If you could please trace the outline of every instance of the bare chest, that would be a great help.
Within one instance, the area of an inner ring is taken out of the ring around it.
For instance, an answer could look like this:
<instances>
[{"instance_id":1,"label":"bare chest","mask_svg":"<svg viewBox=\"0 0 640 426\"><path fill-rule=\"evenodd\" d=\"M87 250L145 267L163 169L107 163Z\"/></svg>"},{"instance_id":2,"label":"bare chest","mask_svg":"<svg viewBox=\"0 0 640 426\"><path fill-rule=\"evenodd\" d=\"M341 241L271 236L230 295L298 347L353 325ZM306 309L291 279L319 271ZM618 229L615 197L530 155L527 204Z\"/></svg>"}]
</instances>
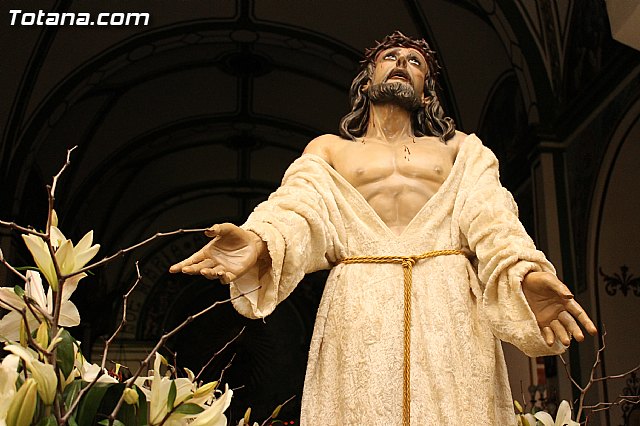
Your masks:
<instances>
[{"instance_id":1,"label":"bare chest","mask_svg":"<svg viewBox=\"0 0 640 426\"><path fill-rule=\"evenodd\" d=\"M403 189L420 192L422 187L425 195L429 197L437 190L450 174L456 154L445 145L439 142L429 141L393 145L371 142L353 142L343 148L333 159L334 168L355 188L362 192L365 197L369 194L375 194L389 190L395 193Z\"/></svg>"}]
</instances>

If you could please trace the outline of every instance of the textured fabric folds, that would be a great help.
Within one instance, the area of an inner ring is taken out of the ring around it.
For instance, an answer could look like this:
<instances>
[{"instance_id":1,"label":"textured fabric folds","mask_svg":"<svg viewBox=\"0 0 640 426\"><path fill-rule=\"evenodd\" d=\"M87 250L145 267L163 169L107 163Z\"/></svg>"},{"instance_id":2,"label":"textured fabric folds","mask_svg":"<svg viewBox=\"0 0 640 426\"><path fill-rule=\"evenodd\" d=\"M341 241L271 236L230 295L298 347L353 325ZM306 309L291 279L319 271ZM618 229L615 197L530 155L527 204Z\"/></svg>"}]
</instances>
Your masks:
<instances>
[{"instance_id":1,"label":"textured fabric folds","mask_svg":"<svg viewBox=\"0 0 640 426\"><path fill-rule=\"evenodd\" d=\"M250 319L266 317L287 297L306 273L332 268L317 315L306 374L302 405L301 425L400 425L402 417L403 305L403 272L400 264L336 264L341 259L354 256L410 256L434 250L453 249L470 250L477 258L470 261L463 256L445 256L422 260L413 267L411 367L411 425L457 425L478 422L497 425L515 425L511 397L500 339L510 342L532 357L562 353L564 347L560 343L547 347L521 289L521 280L528 271L555 271L542 252L538 251L518 220L517 209L510 193L499 183L497 159L474 134L465 139L448 178L398 237L386 226L360 193L321 158L307 153L293 163L287 171L280 188L254 210L243 227L254 232L266 241L271 259L230 285L232 297L262 286L260 290L234 300L235 308Z\"/></svg>"}]
</instances>

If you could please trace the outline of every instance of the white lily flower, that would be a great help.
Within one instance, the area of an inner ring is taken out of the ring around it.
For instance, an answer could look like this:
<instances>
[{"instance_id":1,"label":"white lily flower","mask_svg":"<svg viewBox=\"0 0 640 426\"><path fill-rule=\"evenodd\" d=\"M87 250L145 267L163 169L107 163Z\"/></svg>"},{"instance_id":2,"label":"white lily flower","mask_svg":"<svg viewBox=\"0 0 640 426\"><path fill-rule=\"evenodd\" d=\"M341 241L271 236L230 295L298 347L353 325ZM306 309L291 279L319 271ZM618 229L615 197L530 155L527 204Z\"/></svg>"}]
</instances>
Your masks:
<instances>
[{"instance_id":1,"label":"white lily flower","mask_svg":"<svg viewBox=\"0 0 640 426\"><path fill-rule=\"evenodd\" d=\"M11 311L0 320L0 339L5 340L18 341L22 316L18 311L12 310L15 308L21 310L27 307L22 298L15 294L14 288L6 287L0 287L0 307ZM26 271L27 282L25 286L25 295L32 299L41 309L53 316L54 307L53 294L51 287L48 288L46 296L40 274L36 271ZM65 327L77 326L80 322L79 313L75 305L69 299L77 287L78 282L87 275L82 273L66 280L62 292L62 300L60 316L58 325ZM27 322L31 332L35 331L43 320L36 309L33 309L37 316L35 316L31 309L26 309Z\"/></svg>"},{"instance_id":2,"label":"white lily flower","mask_svg":"<svg viewBox=\"0 0 640 426\"><path fill-rule=\"evenodd\" d=\"M545 426L579 426L579 423L571 419L571 409L569 403L565 400L563 400L560 405L557 413L555 423L550 414L543 411L537 412L534 417L541 422Z\"/></svg>"},{"instance_id":3,"label":"white lily flower","mask_svg":"<svg viewBox=\"0 0 640 426\"><path fill-rule=\"evenodd\" d=\"M38 393L43 401L46 405L51 405L55 397L57 385L57 376L53 366L39 361L35 352L16 344L5 345L5 350L10 352L23 359L33 379L36 381Z\"/></svg>"},{"instance_id":4,"label":"white lily flower","mask_svg":"<svg viewBox=\"0 0 640 426\"><path fill-rule=\"evenodd\" d=\"M50 231L51 242L60 271L64 275L68 275L79 270L87 264L97 253L100 246L99 244L93 245L93 231L90 231L74 246L71 240L68 240L60 230L55 226L51 226ZM42 272L52 288L57 292L58 281L53 261L46 242L40 237L33 235L24 235L22 236L38 267Z\"/></svg>"},{"instance_id":5,"label":"white lily flower","mask_svg":"<svg viewBox=\"0 0 640 426\"><path fill-rule=\"evenodd\" d=\"M151 389L149 397L150 401L150 424L155 425L161 423L169 411L167 404L167 400L171 386L171 382L174 381L176 388L176 397L174 402L174 406L178 405L192 395L196 387L194 383L187 378L179 378L172 380L168 377L161 377L160 370L161 368L162 356L156 353L154 364L153 376L148 378L151 380ZM187 415L179 413L172 413L167 420L167 426L178 420L186 419Z\"/></svg>"},{"instance_id":6,"label":"white lily flower","mask_svg":"<svg viewBox=\"0 0 640 426\"><path fill-rule=\"evenodd\" d=\"M163 425L168 426L180 426L196 424L195 421L202 416L199 424L218 425L219 414L228 407L232 393L229 389L219 400L215 400L217 382L207 383L199 388L195 382L195 375L186 368L188 378L172 379L161 374L162 355L156 354L152 376L137 378L134 384L141 389L150 405L149 410L150 426L157 425L169 414L168 397L173 382L176 388L176 396L172 407L177 407L182 404L195 404L202 407L203 411L197 414L187 414L173 411ZM213 419L215 423L210 423L207 419Z\"/></svg>"},{"instance_id":7,"label":"white lily flower","mask_svg":"<svg viewBox=\"0 0 640 426\"><path fill-rule=\"evenodd\" d=\"M10 354L5 357L0 365L0 426L6 426L6 420L10 406L16 393L16 381L19 375L17 371L18 368L19 358L15 355Z\"/></svg>"},{"instance_id":8,"label":"white lily flower","mask_svg":"<svg viewBox=\"0 0 640 426\"><path fill-rule=\"evenodd\" d=\"M229 407L233 393L233 391L225 384L225 392L201 413L197 415L192 423L190 423L190 426L227 426L227 421L226 417L223 413Z\"/></svg>"}]
</instances>

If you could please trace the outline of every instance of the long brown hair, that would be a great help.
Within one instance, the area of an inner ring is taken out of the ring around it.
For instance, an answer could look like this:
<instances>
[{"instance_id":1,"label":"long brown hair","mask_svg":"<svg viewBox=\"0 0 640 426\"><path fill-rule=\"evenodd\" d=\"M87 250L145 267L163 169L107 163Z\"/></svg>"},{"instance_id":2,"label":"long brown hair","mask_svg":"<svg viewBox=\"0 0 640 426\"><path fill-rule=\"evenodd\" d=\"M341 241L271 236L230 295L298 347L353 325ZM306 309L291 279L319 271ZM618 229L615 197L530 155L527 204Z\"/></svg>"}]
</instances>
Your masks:
<instances>
[{"instance_id":1,"label":"long brown hair","mask_svg":"<svg viewBox=\"0 0 640 426\"><path fill-rule=\"evenodd\" d=\"M412 113L412 125L414 133L418 136L438 136L444 143L455 135L455 123L453 119L445 116L436 92L437 75L440 68L435 57L435 52L431 50L427 42L422 39L412 39L395 30L395 32L387 36L373 48L366 49L364 58L361 62L361 67L360 71L353 81L349 92L351 111L340 120L340 134L345 138L355 140L365 134L368 124L370 105L370 101L365 89L365 85L370 82L373 75L377 55L384 50L394 47L402 47L413 48L421 52L427 62L428 70L425 80L424 92L426 103Z\"/></svg>"}]
</instances>

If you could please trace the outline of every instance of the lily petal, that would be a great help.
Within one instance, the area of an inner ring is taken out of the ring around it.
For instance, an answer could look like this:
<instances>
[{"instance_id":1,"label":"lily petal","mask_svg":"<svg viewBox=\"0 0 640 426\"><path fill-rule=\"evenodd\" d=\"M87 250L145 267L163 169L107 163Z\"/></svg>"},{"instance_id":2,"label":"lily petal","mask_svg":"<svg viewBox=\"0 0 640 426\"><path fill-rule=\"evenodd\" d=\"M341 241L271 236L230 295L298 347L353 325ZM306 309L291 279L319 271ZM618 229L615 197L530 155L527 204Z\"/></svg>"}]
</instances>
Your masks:
<instances>
[{"instance_id":1,"label":"lily petal","mask_svg":"<svg viewBox=\"0 0 640 426\"><path fill-rule=\"evenodd\" d=\"M57 226L58 225L53 225L50 229L50 236L53 247L57 249L63 242L67 240L67 239Z\"/></svg>"},{"instance_id":2,"label":"lily petal","mask_svg":"<svg viewBox=\"0 0 640 426\"><path fill-rule=\"evenodd\" d=\"M77 243L76 247L76 251L80 252L88 250L91 246L93 241L93 229L83 236L83 238Z\"/></svg>"},{"instance_id":3,"label":"lily petal","mask_svg":"<svg viewBox=\"0 0 640 426\"><path fill-rule=\"evenodd\" d=\"M229 407L233 393L233 391L228 388L228 385L225 385L225 393L218 398L211 406L207 408L194 419L190 426L226 426L227 422L226 416L222 413Z\"/></svg>"},{"instance_id":4,"label":"lily petal","mask_svg":"<svg viewBox=\"0 0 640 426\"><path fill-rule=\"evenodd\" d=\"M57 277L54 265L46 243L41 238L34 235L22 235L24 241L28 249L31 253L40 271L44 274L46 279L55 291L57 288Z\"/></svg>"},{"instance_id":5,"label":"lily petal","mask_svg":"<svg viewBox=\"0 0 640 426\"><path fill-rule=\"evenodd\" d=\"M59 325L66 327L72 327L77 326L80 322L80 316L77 308L71 301L67 301L62 304L60 314L59 321Z\"/></svg>"},{"instance_id":6,"label":"lily petal","mask_svg":"<svg viewBox=\"0 0 640 426\"><path fill-rule=\"evenodd\" d=\"M75 263L73 245L70 240L65 240L56 252L55 256L59 266L62 274L66 275L74 271Z\"/></svg>"},{"instance_id":7,"label":"lily petal","mask_svg":"<svg viewBox=\"0 0 640 426\"><path fill-rule=\"evenodd\" d=\"M35 301L41 308L46 309L47 307L47 299L45 295L44 288L42 283L42 279L39 273L36 271L29 270L26 274L27 281L25 285L25 293Z\"/></svg>"},{"instance_id":8,"label":"lily petal","mask_svg":"<svg viewBox=\"0 0 640 426\"><path fill-rule=\"evenodd\" d=\"M20 297L16 295L13 288L7 287L0 287L0 307L9 310L13 310L14 308L21 309L26 306L24 300Z\"/></svg>"},{"instance_id":9,"label":"lily petal","mask_svg":"<svg viewBox=\"0 0 640 426\"><path fill-rule=\"evenodd\" d=\"M75 250L75 266L77 270L83 267L98 253L100 247L99 243L85 250L81 251Z\"/></svg>"},{"instance_id":10,"label":"lily petal","mask_svg":"<svg viewBox=\"0 0 640 426\"><path fill-rule=\"evenodd\" d=\"M542 411L538 411L540 412L535 413L534 417L538 420L543 423L544 426L555 426L554 423L553 419L549 413Z\"/></svg>"}]
</instances>

